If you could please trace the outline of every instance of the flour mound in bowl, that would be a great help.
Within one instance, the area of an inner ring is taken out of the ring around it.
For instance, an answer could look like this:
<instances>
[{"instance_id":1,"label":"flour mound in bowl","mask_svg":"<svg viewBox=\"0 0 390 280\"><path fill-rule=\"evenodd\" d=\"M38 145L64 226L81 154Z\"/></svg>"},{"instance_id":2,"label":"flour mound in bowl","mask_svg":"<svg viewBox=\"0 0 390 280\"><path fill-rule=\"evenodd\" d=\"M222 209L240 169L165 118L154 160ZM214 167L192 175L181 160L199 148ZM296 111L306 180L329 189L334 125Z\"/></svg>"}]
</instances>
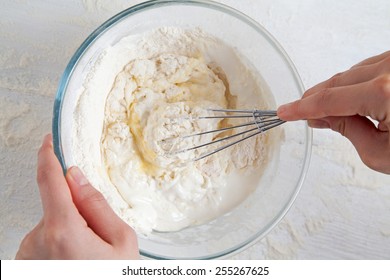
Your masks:
<instances>
[{"instance_id":1,"label":"flour mound in bowl","mask_svg":"<svg viewBox=\"0 0 390 280\"><path fill-rule=\"evenodd\" d=\"M212 149L216 146L179 153L174 152L226 136L239 130L218 135L209 134L181 139L182 136L238 124L238 120L217 119L197 120L196 116L213 115L207 108L269 109L273 107L272 98L265 84L237 52L222 41L199 30L188 30L165 27L142 34L126 37L105 52L96 65L84 85L75 114L75 131L74 158L94 186L101 191L118 214L139 232L147 234L152 231L174 231L207 222L230 211L252 193L256 187L273 149L272 133L260 135L204 159L195 162L191 160ZM106 79L102 80L102 73L107 73ZM89 157L86 151L93 153L94 157ZM95 110L90 108L93 103Z\"/></svg>"}]
</instances>

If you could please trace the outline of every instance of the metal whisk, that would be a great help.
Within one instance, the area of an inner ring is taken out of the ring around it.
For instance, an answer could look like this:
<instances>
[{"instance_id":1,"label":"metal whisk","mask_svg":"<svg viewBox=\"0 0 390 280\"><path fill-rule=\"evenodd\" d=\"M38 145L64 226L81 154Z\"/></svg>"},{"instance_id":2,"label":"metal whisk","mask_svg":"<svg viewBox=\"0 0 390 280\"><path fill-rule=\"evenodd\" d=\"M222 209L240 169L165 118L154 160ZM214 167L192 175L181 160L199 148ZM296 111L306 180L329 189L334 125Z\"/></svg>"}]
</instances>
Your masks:
<instances>
[{"instance_id":1,"label":"metal whisk","mask_svg":"<svg viewBox=\"0 0 390 280\"><path fill-rule=\"evenodd\" d=\"M237 140L232 141L211 151L205 152L192 160L196 161L212 155L227 148L232 146L252 137L265 132L282 124L285 122L277 117L277 114L275 110L250 110L228 109L206 109L206 111L224 113L220 115L202 116L194 116L186 119L197 120L224 119L233 119L248 118L251 120L244 123L212 130L177 137L178 142L187 138L199 136L213 133L217 135L218 134L225 131L246 127L247 129L243 131L205 143L190 147L174 151L169 152L170 155L184 153L193 150L198 149L221 142L231 140L240 136L243 136ZM168 141L173 139L164 139L163 142Z\"/></svg>"}]
</instances>

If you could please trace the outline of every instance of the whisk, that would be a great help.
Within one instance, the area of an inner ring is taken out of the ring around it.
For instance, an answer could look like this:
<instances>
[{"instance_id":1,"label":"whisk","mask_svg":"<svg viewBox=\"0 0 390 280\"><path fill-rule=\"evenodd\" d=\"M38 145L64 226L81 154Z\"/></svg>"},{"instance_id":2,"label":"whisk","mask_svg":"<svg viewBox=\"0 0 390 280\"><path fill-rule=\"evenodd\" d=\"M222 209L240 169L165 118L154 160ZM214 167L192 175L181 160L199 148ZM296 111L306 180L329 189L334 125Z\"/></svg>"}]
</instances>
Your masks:
<instances>
[{"instance_id":1,"label":"whisk","mask_svg":"<svg viewBox=\"0 0 390 280\"><path fill-rule=\"evenodd\" d=\"M277 114L275 110L251 110L229 109L207 109L205 111L221 113L220 115L200 116L187 117L187 119L196 120L202 120L206 121L212 119L249 119L249 121L244 123L226 127L177 137L178 141L193 137L199 136L212 133L217 135L222 132L239 128L247 128L246 130L238 132L234 134L201 144L174 151L169 152L170 155L174 155L187 152L205 147L211 145L215 145L216 143L229 141L229 142L213 150L205 152L196 157L191 161L197 161L212 155L250 138L265 132L282 124L285 122L277 117ZM167 141L173 139L165 139L161 141ZM241 138L237 137L241 136Z\"/></svg>"}]
</instances>

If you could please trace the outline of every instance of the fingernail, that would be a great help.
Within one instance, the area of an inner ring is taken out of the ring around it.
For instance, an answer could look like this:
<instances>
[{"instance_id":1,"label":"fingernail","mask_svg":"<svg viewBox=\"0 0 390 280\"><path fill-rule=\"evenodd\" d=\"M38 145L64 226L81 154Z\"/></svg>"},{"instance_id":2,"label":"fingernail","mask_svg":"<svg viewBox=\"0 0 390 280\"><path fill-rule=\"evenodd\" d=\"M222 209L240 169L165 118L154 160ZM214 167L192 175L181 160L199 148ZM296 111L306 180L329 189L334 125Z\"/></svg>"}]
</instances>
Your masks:
<instances>
[{"instance_id":1,"label":"fingernail","mask_svg":"<svg viewBox=\"0 0 390 280\"><path fill-rule=\"evenodd\" d=\"M87 185L89 183L87 179L78 167L74 166L69 169L69 171L70 175L75 182L80 186Z\"/></svg>"},{"instance_id":2,"label":"fingernail","mask_svg":"<svg viewBox=\"0 0 390 280\"><path fill-rule=\"evenodd\" d=\"M331 128L330 127L329 123L323 120L317 119L313 120L308 120L308 123L309 127L321 129L327 128Z\"/></svg>"},{"instance_id":3,"label":"fingernail","mask_svg":"<svg viewBox=\"0 0 390 280\"><path fill-rule=\"evenodd\" d=\"M282 105L277 109L277 113L279 117L283 117L289 109L291 107L291 103L289 103L287 104Z\"/></svg>"},{"instance_id":4,"label":"fingernail","mask_svg":"<svg viewBox=\"0 0 390 280\"><path fill-rule=\"evenodd\" d=\"M52 136L51 134L47 134L43 139L43 141L42 146L46 144L47 146L48 144L51 148L53 147Z\"/></svg>"}]
</instances>

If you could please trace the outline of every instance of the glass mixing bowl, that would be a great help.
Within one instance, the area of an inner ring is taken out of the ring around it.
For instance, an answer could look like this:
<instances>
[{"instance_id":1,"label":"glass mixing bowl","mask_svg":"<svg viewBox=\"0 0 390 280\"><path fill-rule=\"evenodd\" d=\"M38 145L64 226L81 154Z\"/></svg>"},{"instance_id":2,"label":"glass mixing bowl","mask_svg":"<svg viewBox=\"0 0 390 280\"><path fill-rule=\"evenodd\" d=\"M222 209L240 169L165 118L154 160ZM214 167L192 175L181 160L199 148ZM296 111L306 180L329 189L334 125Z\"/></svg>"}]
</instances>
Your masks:
<instances>
[{"instance_id":1,"label":"glass mixing bowl","mask_svg":"<svg viewBox=\"0 0 390 280\"><path fill-rule=\"evenodd\" d=\"M300 98L303 92L303 87L299 76L293 64L286 53L273 37L259 24L242 13L222 4L209 1L181 1L157 0L142 3L125 10L107 21L89 36L72 57L61 79L54 106L53 131L55 151L64 169L69 168L71 149L72 116L83 82L99 56L106 48L115 44L123 37L141 33L163 26L173 26L185 28L200 28L235 48L258 72L266 82L278 105ZM290 208L302 185L308 168L311 149L311 131L304 122L283 123L283 138L262 176L255 191L244 202L227 214L206 224L188 228L175 232L153 232L149 238L139 236L140 253L145 257L159 259L209 259L226 257L231 254L239 252L265 236L282 218Z\"/></svg>"}]
</instances>

